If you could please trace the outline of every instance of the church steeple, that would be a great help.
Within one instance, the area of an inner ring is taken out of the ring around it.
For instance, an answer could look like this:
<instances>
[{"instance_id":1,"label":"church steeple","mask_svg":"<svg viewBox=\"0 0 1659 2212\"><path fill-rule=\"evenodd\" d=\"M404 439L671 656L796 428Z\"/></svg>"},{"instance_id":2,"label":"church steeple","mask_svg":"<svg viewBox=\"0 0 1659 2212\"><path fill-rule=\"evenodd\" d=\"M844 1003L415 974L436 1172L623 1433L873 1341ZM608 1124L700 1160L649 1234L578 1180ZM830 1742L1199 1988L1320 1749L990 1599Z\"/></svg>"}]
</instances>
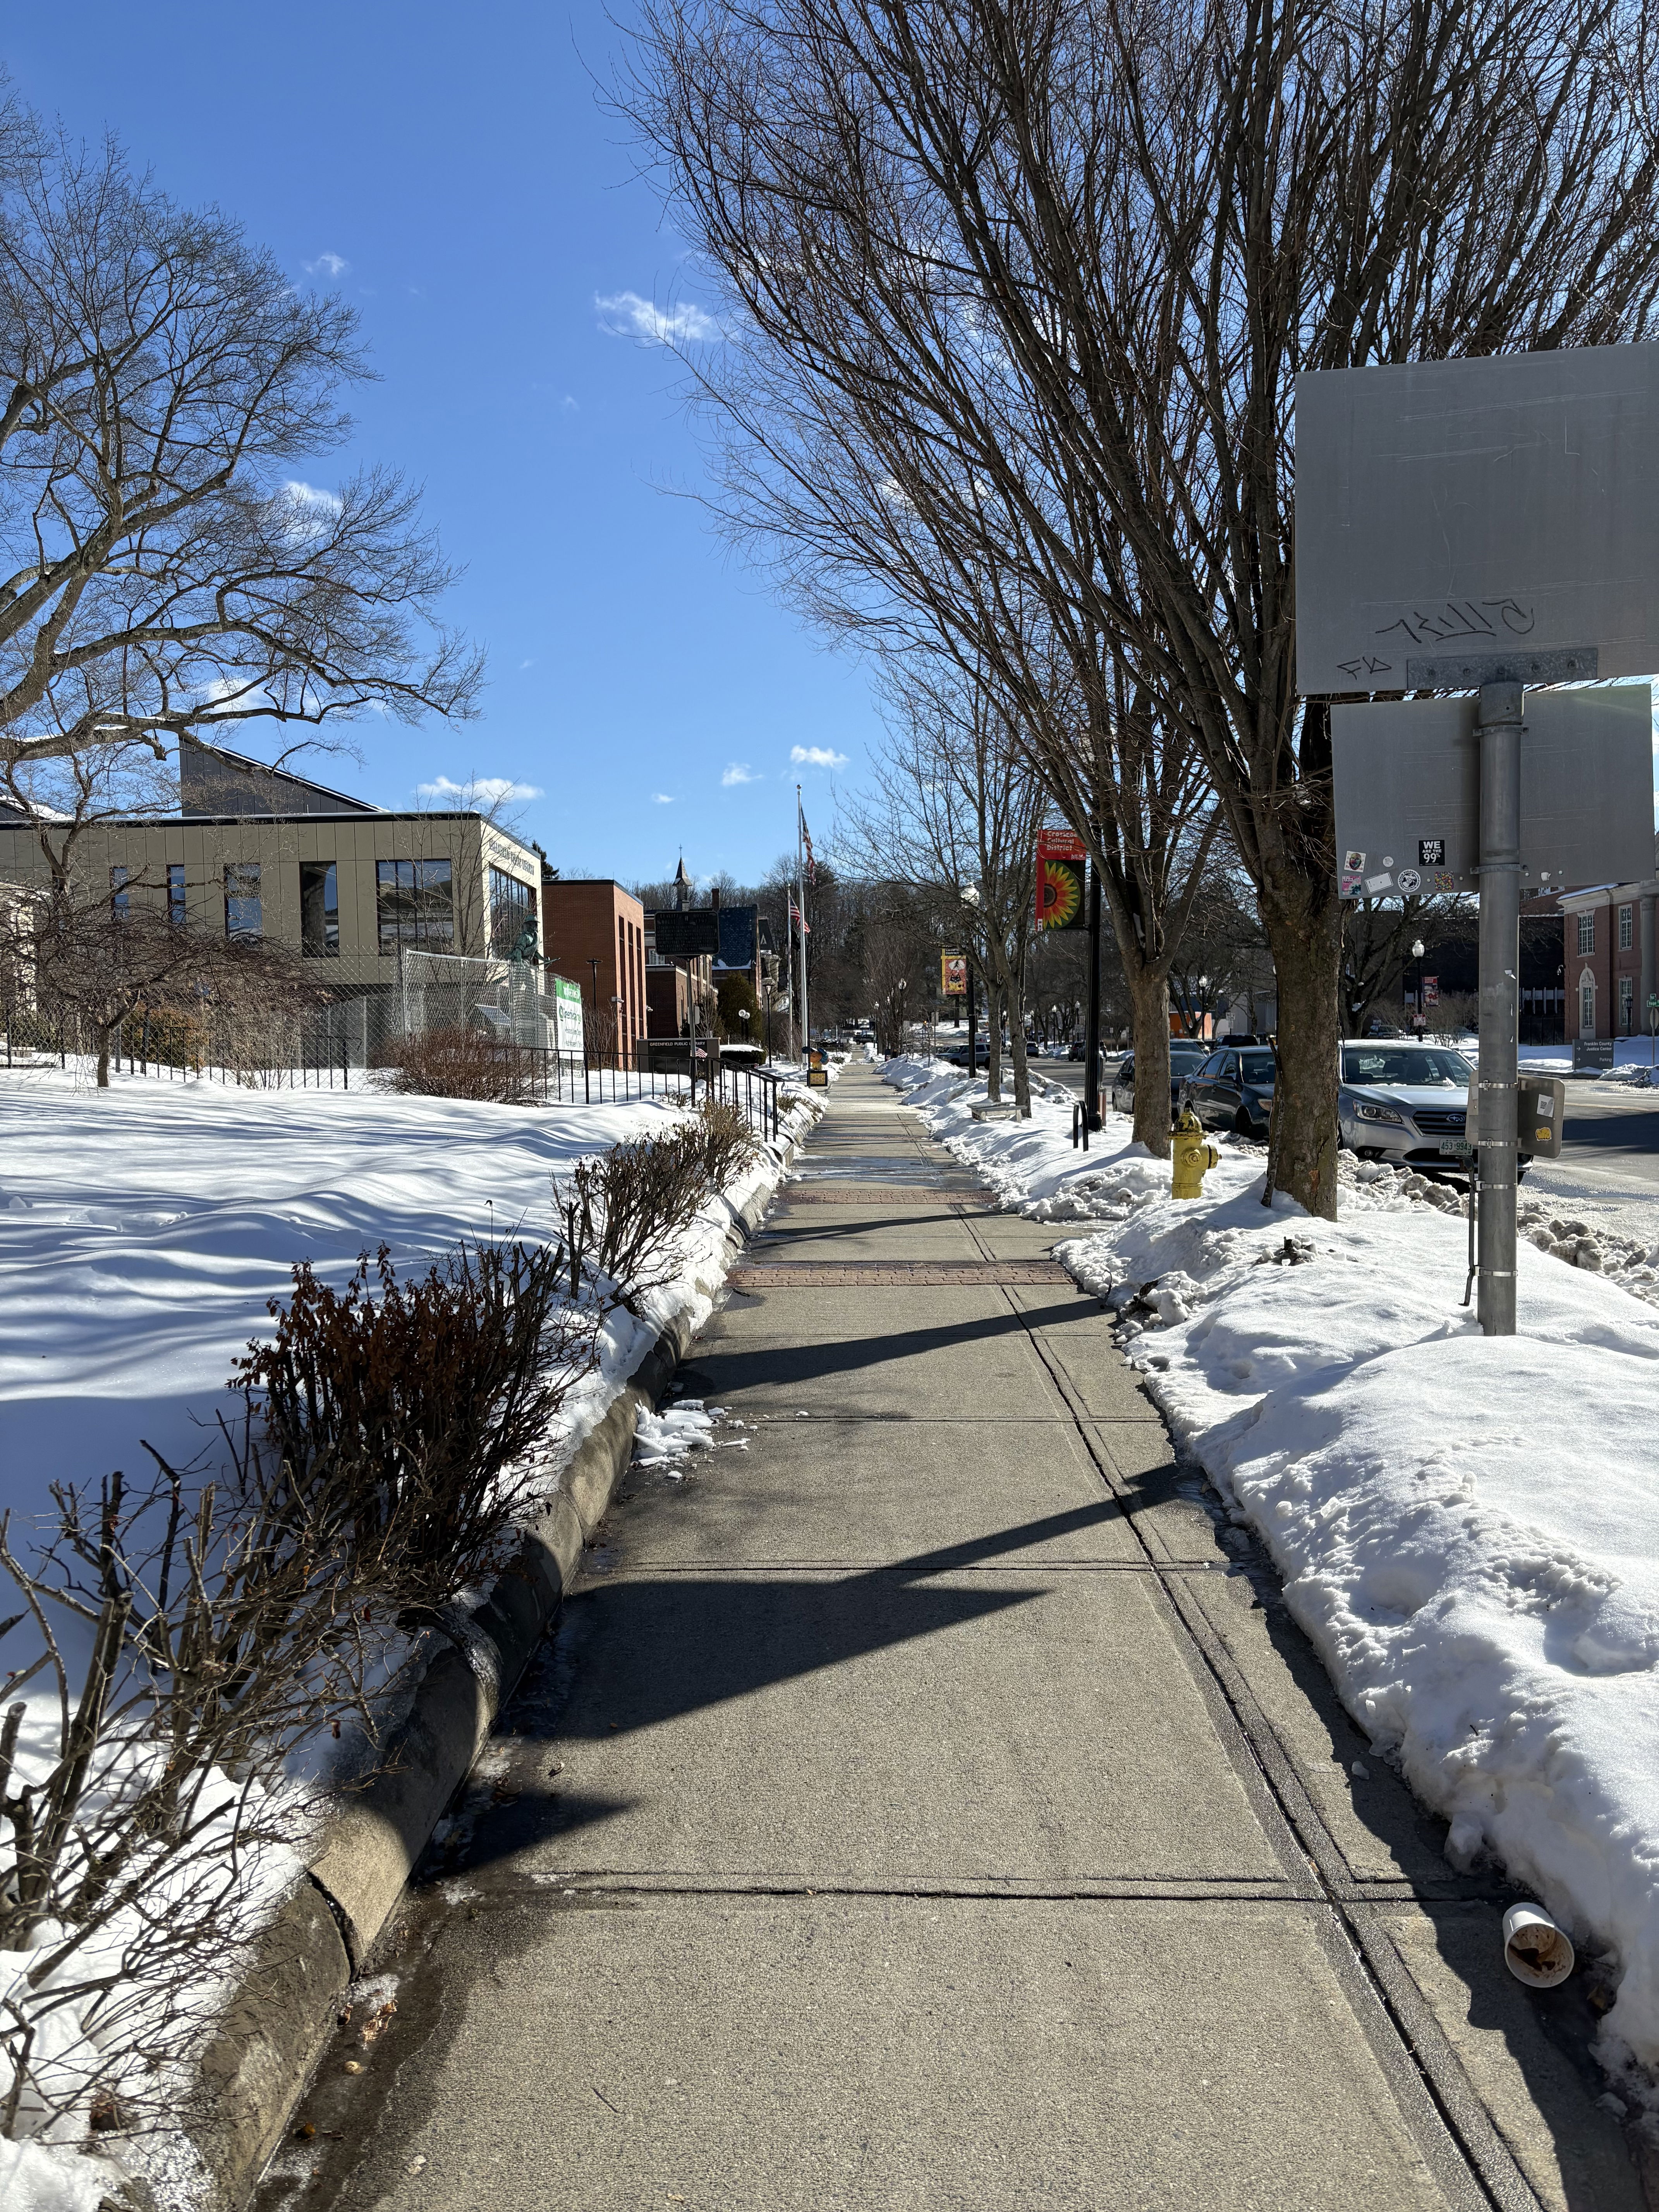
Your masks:
<instances>
[{"instance_id":1,"label":"church steeple","mask_svg":"<svg viewBox=\"0 0 1659 2212\"><path fill-rule=\"evenodd\" d=\"M685 869L683 854L681 854L673 884L675 911L685 911L692 906L694 895L694 886Z\"/></svg>"}]
</instances>

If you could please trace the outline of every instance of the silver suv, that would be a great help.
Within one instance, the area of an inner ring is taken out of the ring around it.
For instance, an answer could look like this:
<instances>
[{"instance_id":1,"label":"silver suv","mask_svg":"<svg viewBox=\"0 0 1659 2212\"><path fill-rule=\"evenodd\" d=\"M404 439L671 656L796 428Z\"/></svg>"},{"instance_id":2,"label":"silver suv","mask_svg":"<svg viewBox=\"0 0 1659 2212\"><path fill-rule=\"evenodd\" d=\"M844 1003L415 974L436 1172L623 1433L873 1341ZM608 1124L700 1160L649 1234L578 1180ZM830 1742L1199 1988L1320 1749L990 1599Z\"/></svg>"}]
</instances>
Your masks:
<instances>
[{"instance_id":1,"label":"silver suv","mask_svg":"<svg viewBox=\"0 0 1659 2212\"><path fill-rule=\"evenodd\" d=\"M1468 1060L1453 1048L1401 1039L1350 1041L1341 1045L1339 1120L1340 1142L1364 1158L1449 1166L1468 1160L1471 1147L1467 1126L1469 1091L1476 1074Z\"/></svg>"}]
</instances>

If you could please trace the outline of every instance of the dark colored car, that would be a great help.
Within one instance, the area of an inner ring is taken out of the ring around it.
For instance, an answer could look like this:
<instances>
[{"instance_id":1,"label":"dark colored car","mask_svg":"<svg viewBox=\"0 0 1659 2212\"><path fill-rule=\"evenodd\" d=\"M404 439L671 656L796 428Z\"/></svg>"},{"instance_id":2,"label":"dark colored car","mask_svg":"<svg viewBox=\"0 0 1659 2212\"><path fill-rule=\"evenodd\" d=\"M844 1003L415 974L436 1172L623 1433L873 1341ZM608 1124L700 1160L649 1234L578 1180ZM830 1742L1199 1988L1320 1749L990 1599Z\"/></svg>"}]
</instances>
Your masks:
<instances>
[{"instance_id":1,"label":"dark colored car","mask_svg":"<svg viewBox=\"0 0 1659 2212\"><path fill-rule=\"evenodd\" d=\"M1203 1127L1229 1130L1243 1137L1267 1138L1275 1079L1275 1061L1271 1049L1254 1044L1242 1048L1231 1042L1212 1054L1187 1080L1180 1103L1189 1105Z\"/></svg>"},{"instance_id":2,"label":"dark colored car","mask_svg":"<svg viewBox=\"0 0 1659 2212\"><path fill-rule=\"evenodd\" d=\"M1176 1109L1183 1085L1209 1057L1213 1048L1201 1042L1174 1038L1170 1044L1170 1103L1172 1116ZM1133 1111L1134 1056L1132 1052L1124 1057L1110 1083L1110 1101L1113 1109L1130 1115Z\"/></svg>"}]
</instances>

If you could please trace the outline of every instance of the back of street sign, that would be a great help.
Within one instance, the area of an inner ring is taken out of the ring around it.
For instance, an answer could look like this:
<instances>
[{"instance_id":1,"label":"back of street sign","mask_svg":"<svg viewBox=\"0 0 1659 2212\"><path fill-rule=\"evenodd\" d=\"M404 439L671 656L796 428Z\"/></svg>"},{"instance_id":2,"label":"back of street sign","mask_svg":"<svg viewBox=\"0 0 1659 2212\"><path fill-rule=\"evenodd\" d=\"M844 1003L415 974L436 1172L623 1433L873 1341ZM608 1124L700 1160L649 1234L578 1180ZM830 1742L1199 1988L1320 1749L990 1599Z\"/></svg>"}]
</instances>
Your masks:
<instances>
[{"instance_id":1,"label":"back of street sign","mask_svg":"<svg viewBox=\"0 0 1659 2212\"><path fill-rule=\"evenodd\" d=\"M1296 389L1296 604L1297 690L1309 696L1417 689L1462 690L1504 678L1530 684L1651 673L1659 663L1659 344L1610 346L1302 374Z\"/></svg>"},{"instance_id":2,"label":"back of street sign","mask_svg":"<svg viewBox=\"0 0 1659 2212\"><path fill-rule=\"evenodd\" d=\"M1337 705L1331 709L1339 888L1343 897L1412 896L1479 889L1479 751L1474 697ZM1636 684L1527 694L1520 762L1522 884L1530 891L1645 878L1653 870L1651 686Z\"/></svg>"}]
</instances>

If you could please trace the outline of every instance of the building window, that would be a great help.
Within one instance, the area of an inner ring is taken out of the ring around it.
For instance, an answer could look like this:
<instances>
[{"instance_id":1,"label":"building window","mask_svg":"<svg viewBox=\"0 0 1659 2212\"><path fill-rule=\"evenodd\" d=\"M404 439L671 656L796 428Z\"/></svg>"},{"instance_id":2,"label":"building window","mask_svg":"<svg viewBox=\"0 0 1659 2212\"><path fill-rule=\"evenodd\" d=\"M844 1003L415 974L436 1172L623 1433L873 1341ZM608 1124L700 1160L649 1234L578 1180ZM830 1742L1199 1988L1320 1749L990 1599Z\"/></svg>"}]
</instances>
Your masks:
<instances>
[{"instance_id":1,"label":"building window","mask_svg":"<svg viewBox=\"0 0 1659 2212\"><path fill-rule=\"evenodd\" d=\"M1633 1030L1634 1000L1634 979L1628 975L1619 978L1620 1028L1624 1034L1631 1034Z\"/></svg>"},{"instance_id":2,"label":"building window","mask_svg":"<svg viewBox=\"0 0 1659 2212\"><path fill-rule=\"evenodd\" d=\"M401 946L446 952L453 949L454 937L452 867L447 860L380 861L376 864L377 910L379 945L381 954L395 953Z\"/></svg>"},{"instance_id":3,"label":"building window","mask_svg":"<svg viewBox=\"0 0 1659 2212\"><path fill-rule=\"evenodd\" d=\"M1586 1038L1593 1039L1596 1034L1595 1026L1595 985L1593 979L1587 976L1581 980L1579 989L1580 1001L1580 1035Z\"/></svg>"},{"instance_id":4,"label":"building window","mask_svg":"<svg viewBox=\"0 0 1659 2212\"><path fill-rule=\"evenodd\" d=\"M1577 918L1577 950L1580 955L1594 954L1595 950L1595 915L1593 912L1580 913Z\"/></svg>"},{"instance_id":5,"label":"building window","mask_svg":"<svg viewBox=\"0 0 1659 2212\"><path fill-rule=\"evenodd\" d=\"M1633 907L1630 904L1622 904L1618 910L1619 949L1627 951L1632 949L1634 942Z\"/></svg>"},{"instance_id":6,"label":"building window","mask_svg":"<svg viewBox=\"0 0 1659 2212\"><path fill-rule=\"evenodd\" d=\"M172 926L182 927L186 921L185 869L182 864L167 864L167 920Z\"/></svg>"},{"instance_id":7,"label":"building window","mask_svg":"<svg viewBox=\"0 0 1659 2212\"><path fill-rule=\"evenodd\" d=\"M130 910L130 870L124 866L113 866L110 870L112 913L116 918L125 919Z\"/></svg>"},{"instance_id":8,"label":"building window","mask_svg":"<svg viewBox=\"0 0 1659 2212\"><path fill-rule=\"evenodd\" d=\"M257 862L227 863L224 869L225 923L227 937L234 939L258 938L263 934L260 864Z\"/></svg>"},{"instance_id":9,"label":"building window","mask_svg":"<svg viewBox=\"0 0 1659 2212\"><path fill-rule=\"evenodd\" d=\"M337 866L332 861L300 864L300 898L302 951L307 957L333 957L339 954L339 931Z\"/></svg>"},{"instance_id":10,"label":"building window","mask_svg":"<svg viewBox=\"0 0 1659 2212\"><path fill-rule=\"evenodd\" d=\"M497 956L535 958L538 955L536 939L537 901L533 889L492 865L489 871L490 949Z\"/></svg>"}]
</instances>

